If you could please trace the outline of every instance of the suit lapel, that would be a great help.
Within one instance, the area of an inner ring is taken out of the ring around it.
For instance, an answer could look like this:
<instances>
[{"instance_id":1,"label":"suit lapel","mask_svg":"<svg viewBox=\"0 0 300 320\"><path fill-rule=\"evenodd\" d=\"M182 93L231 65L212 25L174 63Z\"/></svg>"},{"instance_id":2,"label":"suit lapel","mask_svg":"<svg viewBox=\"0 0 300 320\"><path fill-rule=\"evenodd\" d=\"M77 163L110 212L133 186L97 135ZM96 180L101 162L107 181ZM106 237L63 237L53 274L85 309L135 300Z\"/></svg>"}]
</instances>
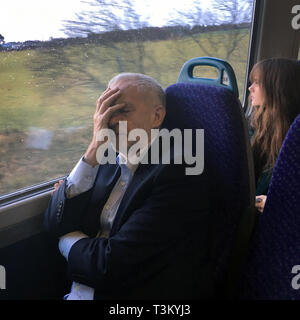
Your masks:
<instances>
[{"instance_id":1,"label":"suit lapel","mask_svg":"<svg viewBox=\"0 0 300 320\"><path fill-rule=\"evenodd\" d=\"M112 236L119 228L124 222L133 210L137 207L142 203L144 199L143 194L146 192L144 187L150 179L153 173L153 168L158 165L144 164L140 164L135 173L132 180L127 188L125 193L120 204L112 227L111 234ZM139 192L141 193L138 197L137 194Z\"/></svg>"},{"instance_id":2,"label":"suit lapel","mask_svg":"<svg viewBox=\"0 0 300 320\"><path fill-rule=\"evenodd\" d=\"M119 230L121 226L133 211L139 207L144 201L146 196L151 192L150 188L151 187L147 188L147 183L150 187L149 181L150 182L154 172L157 167L162 164L162 143L160 136L159 139L154 141L154 142L145 155L147 158L147 164L140 163L133 177L131 182L128 187L119 206L112 228L110 235L112 235ZM158 164L151 164L151 152L152 148L159 149L158 153L159 159Z\"/></svg>"}]
</instances>

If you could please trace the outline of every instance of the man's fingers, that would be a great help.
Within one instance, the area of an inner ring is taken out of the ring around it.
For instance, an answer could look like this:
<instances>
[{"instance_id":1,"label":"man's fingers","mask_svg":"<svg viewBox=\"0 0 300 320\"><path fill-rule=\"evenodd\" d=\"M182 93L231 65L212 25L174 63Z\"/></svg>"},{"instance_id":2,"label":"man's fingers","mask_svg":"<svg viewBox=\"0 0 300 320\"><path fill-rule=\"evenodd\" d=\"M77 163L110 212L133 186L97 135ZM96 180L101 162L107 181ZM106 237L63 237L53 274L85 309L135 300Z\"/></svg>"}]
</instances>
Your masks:
<instances>
[{"instance_id":1,"label":"man's fingers","mask_svg":"<svg viewBox=\"0 0 300 320\"><path fill-rule=\"evenodd\" d=\"M122 104L117 104L113 106L112 106L105 111L102 116L103 116L104 120L108 122L111 117L112 116L118 111L125 107L125 103L120 103Z\"/></svg>"},{"instance_id":2,"label":"man's fingers","mask_svg":"<svg viewBox=\"0 0 300 320\"><path fill-rule=\"evenodd\" d=\"M106 102L105 107L106 105L106 108L110 106L106 104L112 104L113 100L117 98L118 95L120 90L118 88L112 89L108 88L108 89L104 91L104 92L99 98L97 101L97 105L96 112L99 112L102 107L103 110L103 106L104 102ZM108 98L110 100L107 102Z\"/></svg>"},{"instance_id":3,"label":"man's fingers","mask_svg":"<svg viewBox=\"0 0 300 320\"><path fill-rule=\"evenodd\" d=\"M118 88L118 90L111 95L110 95L103 101L101 106L99 110L102 115L108 108L109 108L114 105L114 104L116 100L120 95L120 91Z\"/></svg>"},{"instance_id":4,"label":"man's fingers","mask_svg":"<svg viewBox=\"0 0 300 320\"><path fill-rule=\"evenodd\" d=\"M99 108L97 109L97 113L102 114L110 107L112 106L120 95L120 90L118 89L114 89L107 93L103 98L104 99L100 99L99 104Z\"/></svg>"},{"instance_id":5,"label":"man's fingers","mask_svg":"<svg viewBox=\"0 0 300 320\"><path fill-rule=\"evenodd\" d=\"M99 108L99 105L101 105L104 95L109 91L110 91L110 88L106 88L106 89L99 97L96 102L96 112Z\"/></svg>"},{"instance_id":6,"label":"man's fingers","mask_svg":"<svg viewBox=\"0 0 300 320\"><path fill-rule=\"evenodd\" d=\"M59 182L54 184L53 188L54 186L54 190L51 191L51 197L54 193L54 192L58 190L58 189L64 181L65 180L59 180Z\"/></svg>"},{"instance_id":7,"label":"man's fingers","mask_svg":"<svg viewBox=\"0 0 300 320\"><path fill-rule=\"evenodd\" d=\"M51 191L51 196L56 192L58 188L54 187L54 190Z\"/></svg>"},{"instance_id":8,"label":"man's fingers","mask_svg":"<svg viewBox=\"0 0 300 320\"><path fill-rule=\"evenodd\" d=\"M57 189L60 187L63 182L63 180L58 180L60 181L53 186Z\"/></svg>"}]
</instances>

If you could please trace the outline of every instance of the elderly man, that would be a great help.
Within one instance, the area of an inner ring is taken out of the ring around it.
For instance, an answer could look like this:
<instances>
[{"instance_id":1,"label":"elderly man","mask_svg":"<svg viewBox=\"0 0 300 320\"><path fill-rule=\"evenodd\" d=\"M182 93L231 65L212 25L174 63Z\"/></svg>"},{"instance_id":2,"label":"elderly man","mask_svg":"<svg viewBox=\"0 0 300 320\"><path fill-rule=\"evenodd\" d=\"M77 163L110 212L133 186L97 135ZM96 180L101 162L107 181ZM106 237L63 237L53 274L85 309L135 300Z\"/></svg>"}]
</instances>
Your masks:
<instances>
[{"instance_id":1,"label":"elderly man","mask_svg":"<svg viewBox=\"0 0 300 320\"><path fill-rule=\"evenodd\" d=\"M160 137L153 138L151 130L161 128L166 114L164 91L156 80L144 75L125 73L114 77L98 100L94 120L94 131L92 140L84 155L67 178L56 185L45 215L45 228L59 237L59 249L67 260L69 277L74 281L70 293L64 299L167 299L190 298L208 298L212 296L212 281L209 257L209 204L207 175L205 170L201 175L186 175L184 162L180 164L174 160L174 153L171 144L171 162L165 165L161 160L152 164L149 153L154 143L159 143ZM127 137L134 129L143 129L148 138L137 153L141 159L146 157L149 161L132 162L121 150L126 142L125 153L136 143ZM100 157L98 150L105 147L106 139L99 138L99 133L110 129L115 135L114 148L119 152L115 163L102 163L103 152ZM120 126L125 122L126 124L125 140Z\"/></svg>"}]
</instances>

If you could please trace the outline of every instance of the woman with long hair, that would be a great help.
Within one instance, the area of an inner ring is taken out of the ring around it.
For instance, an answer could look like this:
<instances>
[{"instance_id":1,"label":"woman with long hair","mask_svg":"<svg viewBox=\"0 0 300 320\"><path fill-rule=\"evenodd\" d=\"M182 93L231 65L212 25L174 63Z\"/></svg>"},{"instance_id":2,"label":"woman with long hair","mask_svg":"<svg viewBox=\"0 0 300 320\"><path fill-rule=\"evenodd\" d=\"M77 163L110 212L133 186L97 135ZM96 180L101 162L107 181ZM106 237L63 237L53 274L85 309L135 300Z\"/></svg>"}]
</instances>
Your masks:
<instances>
[{"instance_id":1,"label":"woman with long hair","mask_svg":"<svg viewBox=\"0 0 300 320\"><path fill-rule=\"evenodd\" d=\"M253 133L251 142L254 160L256 183L256 207L261 213L263 210L270 181L275 163L286 134L293 121L300 112L300 63L295 60L280 58L272 58L256 63L250 73L250 80L252 84L249 88L250 93L251 105L250 125Z\"/></svg>"}]
</instances>

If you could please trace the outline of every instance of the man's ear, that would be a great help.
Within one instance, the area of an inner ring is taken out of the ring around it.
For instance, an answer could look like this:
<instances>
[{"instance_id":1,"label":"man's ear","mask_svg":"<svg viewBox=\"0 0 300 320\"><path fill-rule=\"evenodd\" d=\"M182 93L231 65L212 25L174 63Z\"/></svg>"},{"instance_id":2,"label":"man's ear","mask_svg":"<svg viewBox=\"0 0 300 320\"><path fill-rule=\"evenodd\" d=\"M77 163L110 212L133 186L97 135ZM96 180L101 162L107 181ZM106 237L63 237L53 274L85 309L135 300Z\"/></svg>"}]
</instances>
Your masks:
<instances>
[{"instance_id":1,"label":"man's ear","mask_svg":"<svg viewBox=\"0 0 300 320\"><path fill-rule=\"evenodd\" d=\"M154 107L154 115L153 128L159 128L161 125L165 117L166 113L166 109L163 105L159 104Z\"/></svg>"}]
</instances>

